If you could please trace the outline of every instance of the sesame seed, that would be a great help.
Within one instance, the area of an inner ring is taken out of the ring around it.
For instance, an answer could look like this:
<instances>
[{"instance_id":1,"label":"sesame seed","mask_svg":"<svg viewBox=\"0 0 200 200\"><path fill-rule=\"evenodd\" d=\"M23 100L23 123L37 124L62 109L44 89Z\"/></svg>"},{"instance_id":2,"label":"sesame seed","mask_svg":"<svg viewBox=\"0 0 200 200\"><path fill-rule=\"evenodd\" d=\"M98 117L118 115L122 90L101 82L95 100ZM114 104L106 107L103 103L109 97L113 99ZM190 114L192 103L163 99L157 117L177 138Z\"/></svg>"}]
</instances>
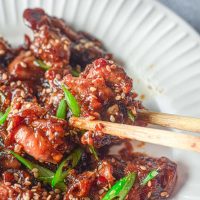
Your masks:
<instances>
[{"instance_id":1,"label":"sesame seed","mask_svg":"<svg viewBox=\"0 0 200 200\"><path fill-rule=\"evenodd\" d=\"M102 190L99 190L98 194L100 195L104 193L104 189L100 189Z\"/></svg>"},{"instance_id":2,"label":"sesame seed","mask_svg":"<svg viewBox=\"0 0 200 200\"><path fill-rule=\"evenodd\" d=\"M168 197L169 196L168 192L161 192L160 195L162 197Z\"/></svg>"},{"instance_id":3,"label":"sesame seed","mask_svg":"<svg viewBox=\"0 0 200 200\"><path fill-rule=\"evenodd\" d=\"M22 82L19 80L17 82L18 87L19 86L20 86Z\"/></svg>"},{"instance_id":4,"label":"sesame seed","mask_svg":"<svg viewBox=\"0 0 200 200\"><path fill-rule=\"evenodd\" d=\"M24 53L24 56L27 57L31 56L31 51L28 51Z\"/></svg>"},{"instance_id":5,"label":"sesame seed","mask_svg":"<svg viewBox=\"0 0 200 200\"><path fill-rule=\"evenodd\" d=\"M20 63L21 67L26 68L27 66L27 64L21 61Z\"/></svg>"},{"instance_id":6,"label":"sesame seed","mask_svg":"<svg viewBox=\"0 0 200 200\"><path fill-rule=\"evenodd\" d=\"M38 172L38 169L36 168L34 168L31 170L34 174L34 172Z\"/></svg>"},{"instance_id":7,"label":"sesame seed","mask_svg":"<svg viewBox=\"0 0 200 200\"><path fill-rule=\"evenodd\" d=\"M6 80L7 79L7 75L8 74L4 73L2 75L2 80Z\"/></svg>"},{"instance_id":8,"label":"sesame seed","mask_svg":"<svg viewBox=\"0 0 200 200\"><path fill-rule=\"evenodd\" d=\"M148 181L147 186L150 187L151 187L152 183L151 185L151 181Z\"/></svg>"},{"instance_id":9,"label":"sesame seed","mask_svg":"<svg viewBox=\"0 0 200 200\"><path fill-rule=\"evenodd\" d=\"M47 200L50 200L51 199L51 195L50 194L47 198Z\"/></svg>"},{"instance_id":10,"label":"sesame seed","mask_svg":"<svg viewBox=\"0 0 200 200\"><path fill-rule=\"evenodd\" d=\"M90 87L90 91L94 92L95 90L96 92L96 88L94 87Z\"/></svg>"},{"instance_id":11,"label":"sesame seed","mask_svg":"<svg viewBox=\"0 0 200 200\"><path fill-rule=\"evenodd\" d=\"M122 97L118 95L114 98L117 100L120 100L121 98Z\"/></svg>"},{"instance_id":12,"label":"sesame seed","mask_svg":"<svg viewBox=\"0 0 200 200\"><path fill-rule=\"evenodd\" d=\"M152 193L153 192L148 192L147 197L150 198Z\"/></svg>"},{"instance_id":13,"label":"sesame seed","mask_svg":"<svg viewBox=\"0 0 200 200\"><path fill-rule=\"evenodd\" d=\"M33 173L33 174L35 178L38 178L39 174L36 172Z\"/></svg>"},{"instance_id":14,"label":"sesame seed","mask_svg":"<svg viewBox=\"0 0 200 200\"><path fill-rule=\"evenodd\" d=\"M29 181L25 181L24 185L25 184L27 186L31 185L31 182Z\"/></svg>"},{"instance_id":15,"label":"sesame seed","mask_svg":"<svg viewBox=\"0 0 200 200\"><path fill-rule=\"evenodd\" d=\"M106 68L108 72L111 72L111 70L109 65L106 65Z\"/></svg>"},{"instance_id":16,"label":"sesame seed","mask_svg":"<svg viewBox=\"0 0 200 200\"><path fill-rule=\"evenodd\" d=\"M115 122L115 117L112 115L110 115L110 120L111 122Z\"/></svg>"},{"instance_id":17,"label":"sesame seed","mask_svg":"<svg viewBox=\"0 0 200 200\"><path fill-rule=\"evenodd\" d=\"M148 169L146 167L141 165L140 168L140 169L144 171Z\"/></svg>"},{"instance_id":18,"label":"sesame seed","mask_svg":"<svg viewBox=\"0 0 200 200\"><path fill-rule=\"evenodd\" d=\"M70 193L69 198L71 200L73 199L73 195L71 194Z\"/></svg>"},{"instance_id":19,"label":"sesame seed","mask_svg":"<svg viewBox=\"0 0 200 200\"><path fill-rule=\"evenodd\" d=\"M68 47L65 43L64 47L64 51L65 49L67 52L68 48Z\"/></svg>"},{"instance_id":20,"label":"sesame seed","mask_svg":"<svg viewBox=\"0 0 200 200\"><path fill-rule=\"evenodd\" d=\"M125 97L125 93L122 93L121 96L124 100Z\"/></svg>"}]
</instances>

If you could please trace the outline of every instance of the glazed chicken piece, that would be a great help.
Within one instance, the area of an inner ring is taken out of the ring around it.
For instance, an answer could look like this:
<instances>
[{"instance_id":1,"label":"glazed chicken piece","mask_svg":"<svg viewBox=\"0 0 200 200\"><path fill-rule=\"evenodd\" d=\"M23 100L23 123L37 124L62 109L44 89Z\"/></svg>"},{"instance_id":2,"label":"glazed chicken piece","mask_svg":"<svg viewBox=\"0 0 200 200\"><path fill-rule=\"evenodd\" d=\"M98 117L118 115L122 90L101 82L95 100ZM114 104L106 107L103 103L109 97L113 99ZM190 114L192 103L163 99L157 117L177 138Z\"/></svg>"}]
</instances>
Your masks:
<instances>
[{"instance_id":1,"label":"glazed chicken piece","mask_svg":"<svg viewBox=\"0 0 200 200\"><path fill-rule=\"evenodd\" d=\"M85 117L92 116L97 119L100 119L112 121L112 122L131 123L127 116L127 107L132 107L132 109L136 110L143 107L140 102L135 100L135 93L131 93L132 87L132 81L126 74L122 67L118 66L114 62L110 60L106 60L101 58L96 60L91 64L87 66L85 70L82 72L78 78L70 76L70 74L64 77L63 82L69 89L76 98L81 106L81 115Z\"/></svg>"},{"instance_id":2,"label":"glazed chicken piece","mask_svg":"<svg viewBox=\"0 0 200 200\"><path fill-rule=\"evenodd\" d=\"M40 68L36 62L36 58L33 56L31 51L21 51L19 55L9 64L8 69L9 74L16 80L26 80L28 81L33 80L37 80L44 76L44 70Z\"/></svg>"},{"instance_id":3,"label":"glazed chicken piece","mask_svg":"<svg viewBox=\"0 0 200 200\"><path fill-rule=\"evenodd\" d=\"M46 110L42 108L35 102L28 102L20 101L22 102L16 101L18 102L13 103L12 110L10 114L9 114L7 130L8 132L8 136L6 142L7 146L13 146L13 142L15 142L15 149L19 149L19 151L24 150L28 154L32 156L37 160L46 162L57 163L62 159L63 153L71 150L72 145L67 142L64 137L66 132L66 128L67 126L66 121L58 119L59 118L45 116Z\"/></svg>"},{"instance_id":4,"label":"glazed chicken piece","mask_svg":"<svg viewBox=\"0 0 200 200\"><path fill-rule=\"evenodd\" d=\"M41 27L38 31L34 32L34 40L30 47L32 51L35 56L36 57L40 59L44 62L49 66L59 67L63 67L69 63L70 52L69 48L70 44L70 41L64 36L60 37L59 32L53 30L48 26L45 25Z\"/></svg>"},{"instance_id":5,"label":"glazed chicken piece","mask_svg":"<svg viewBox=\"0 0 200 200\"><path fill-rule=\"evenodd\" d=\"M88 197L92 198L94 200L99 200L103 198L107 191L118 179L122 178L131 172L137 173L135 182L127 197L128 200L139 200L154 199L159 200L166 199L170 197L173 191L176 182L177 176L177 167L175 163L164 157L158 158L158 159L150 157L140 154L133 154L128 160L124 160L122 157L111 155L101 161L97 162L95 169L92 171L82 172L84 173L78 175L73 171L69 177L69 184L68 189L66 193L65 200L67 200L73 197L77 197L81 198ZM145 186L141 186L142 180L147 176L149 172L158 169L158 175L148 182Z\"/></svg>"},{"instance_id":6,"label":"glazed chicken piece","mask_svg":"<svg viewBox=\"0 0 200 200\"><path fill-rule=\"evenodd\" d=\"M127 163L127 167L125 169L125 174L129 173L130 172L136 172L137 174L137 181L134 188L130 191L127 198L128 200L132 200L133 198L136 194L137 192L138 200L153 199L160 200L169 198L171 195L175 186L177 178L177 166L175 163L164 157L159 158L157 159L147 156L137 155L136 153L136 156L132 156L133 159ZM146 185L142 187L139 185L140 183L147 175L151 170L158 170L158 175L147 183Z\"/></svg>"},{"instance_id":7,"label":"glazed chicken piece","mask_svg":"<svg viewBox=\"0 0 200 200\"><path fill-rule=\"evenodd\" d=\"M6 69L4 69L0 68L0 96L1 94L0 100L1 102L0 109L3 113L11 104L11 103L14 99L21 98L28 101L34 99L34 93L33 86L32 82L29 81L13 80L12 76L10 75Z\"/></svg>"},{"instance_id":8,"label":"glazed chicken piece","mask_svg":"<svg viewBox=\"0 0 200 200\"><path fill-rule=\"evenodd\" d=\"M51 193L43 187L42 188L41 183L37 182L31 174L23 170L19 170L9 169L4 171L1 173L0 180L0 199L3 200L14 200L19 199L23 200L32 199L42 199L44 200L48 198L50 200L55 199L59 200L60 194L58 198L57 195L54 191L51 191Z\"/></svg>"},{"instance_id":9,"label":"glazed chicken piece","mask_svg":"<svg viewBox=\"0 0 200 200\"><path fill-rule=\"evenodd\" d=\"M53 66L56 67L62 67L68 64L69 63L70 53L70 41L66 36L62 35L61 34L59 30L52 26L48 23L48 17L44 12L43 10L39 9L27 9L24 13L24 20L25 18L27 24L34 30L34 39L30 47L35 57L41 59L46 64L51 67Z\"/></svg>"},{"instance_id":10,"label":"glazed chicken piece","mask_svg":"<svg viewBox=\"0 0 200 200\"><path fill-rule=\"evenodd\" d=\"M42 32L40 27L46 27L46 33L48 29L53 29L61 33L61 38L60 36L62 42L68 50L69 43L66 38L67 38L71 41L70 52L71 52L70 63L73 63L74 66L79 65L83 67L90 63L94 60L101 57L105 57L107 59L111 59L111 54L106 53L105 49L100 41L88 34L84 32L76 32L62 20L55 17L50 17L41 9L35 8L37 9L26 9L23 15L27 25L36 32L40 31L38 36L38 34L35 35L36 37L32 46L32 50L38 55L38 49L42 52L46 51L43 49L40 50L38 44L44 44L45 50L47 47L46 53L40 53L45 61L47 52L50 60L56 56L58 56L63 59L63 55L65 60L69 58L69 54L65 53L64 51L60 51L63 48L59 48L53 44L55 44L55 37L59 42L59 39L55 35L50 37L49 35L45 33L45 30ZM45 46L45 43L50 41L49 45ZM42 35L46 35L45 39L42 39ZM52 44L50 39L48 38L52 38ZM54 54L50 53L54 50ZM59 54L58 52L57 48L59 49ZM49 47L51 46L56 48ZM49 56L52 55L52 58Z\"/></svg>"}]
</instances>

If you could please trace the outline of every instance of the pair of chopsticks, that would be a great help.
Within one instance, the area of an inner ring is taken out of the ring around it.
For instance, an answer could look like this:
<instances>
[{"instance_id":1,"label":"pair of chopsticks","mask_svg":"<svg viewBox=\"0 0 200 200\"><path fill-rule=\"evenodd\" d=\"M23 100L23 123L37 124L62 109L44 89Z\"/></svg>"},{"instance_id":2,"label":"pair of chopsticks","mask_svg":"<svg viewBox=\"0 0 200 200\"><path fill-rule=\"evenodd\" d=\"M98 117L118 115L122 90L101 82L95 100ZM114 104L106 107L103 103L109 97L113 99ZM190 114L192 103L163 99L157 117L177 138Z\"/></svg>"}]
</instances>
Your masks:
<instances>
[{"instance_id":1,"label":"pair of chopsticks","mask_svg":"<svg viewBox=\"0 0 200 200\"><path fill-rule=\"evenodd\" d=\"M200 137L191 135L184 133L162 130L152 128L135 126L122 124L103 121L97 120L91 121L84 118L71 117L69 121L70 125L77 128L87 130L95 131L97 126L101 123L102 131L104 133L116 136L123 138L135 139L140 141L152 143L170 147L177 148L199 152L200 152ZM163 113L151 112L144 110L139 110L138 112L139 118L151 124L183 130L195 132L200 132L200 119L197 118L187 117Z\"/></svg>"}]
</instances>

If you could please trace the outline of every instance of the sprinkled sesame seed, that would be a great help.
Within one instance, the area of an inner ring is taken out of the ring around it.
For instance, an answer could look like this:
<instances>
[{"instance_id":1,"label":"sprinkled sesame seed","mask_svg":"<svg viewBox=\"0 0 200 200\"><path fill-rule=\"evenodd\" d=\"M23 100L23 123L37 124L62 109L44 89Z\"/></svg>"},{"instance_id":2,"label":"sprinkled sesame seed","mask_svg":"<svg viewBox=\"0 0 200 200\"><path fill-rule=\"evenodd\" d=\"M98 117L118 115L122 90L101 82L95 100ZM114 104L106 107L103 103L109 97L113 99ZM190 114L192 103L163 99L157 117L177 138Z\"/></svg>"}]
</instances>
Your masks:
<instances>
[{"instance_id":1,"label":"sprinkled sesame seed","mask_svg":"<svg viewBox=\"0 0 200 200\"><path fill-rule=\"evenodd\" d=\"M148 192L147 197L150 198L152 193L153 192Z\"/></svg>"},{"instance_id":2,"label":"sprinkled sesame seed","mask_svg":"<svg viewBox=\"0 0 200 200\"><path fill-rule=\"evenodd\" d=\"M164 192L166 191L160 193L161 198L162 197L169 197L169 196L168 192Z\"/></svg>"},{"instance_id":3,"label":"sprinkled sesame seed","mask_svg":"<svg viewBox=\"0 0 200 200\"><path fill-rule=\"evenodd\" d=\"M7 75L8 74L4 73L2 75L2 80L6 80L7 79Z\"/></svg>"},{"instance_id":4,"label":"sprinkled sesame seed","mask_svg":"<svg viewBox=\"0 0 200 200\"><path fill-rule=\"evenodd\" d=\"M96 92L96 88L94 87L90 87L90 91L94 92L95 90Z\"/></svg>"},{"instance_id":5,"label":"sprinkled sesame seed","mask_svg":"<svg viewBox=\"0 0 200 200\"><path fill-rule=\"evenodd\" d=\"M151 181L148 181L147 186L150 187L151 187L152 183L151 185Z\"/></svg>"},{"instance_id":6,"label":"sprinkled sesame seed","mask_svg":"<svg viewBox=\"0 0 200 200\"><path fill-rule=\"evenodd\" d=\"M115 122L115 117L112 115L110 115L110 120L111 122Z\"/></svg>"},{"instance_id":7,"label":"sprinkled sesame seed","mask_svg":"<svg viewBox=\"0 0 200 200\"><path fill-rule=\"evenodd\" d=\"M142 165L141 165L140 164L140 169L144 171L148 169L144 166Z\"/></svg>"},{"instance_id":8,"label":"sprinkled sesame seed","mask_svg":"<svg viewBox=\"0 0 200 200\"><path fill-rule=\"evenodd\" d=\"M23 83L19 80L17 82L18 87L19 86Z\"/></svg>"},{"instance_id":9,"label":"sprinkled sesame seed","mask_svg":"<svg viewBox=\"0 0 200 200\"><path fill-rule=\"evenodd\" d=\"M104 193L104 189L100 189L102 190L99 190L98 194L100 195Z\"/></svg>"},{"instance_id":10,"label":"sprinkled sesame seed","mask_svg":"<svg viewBox=\"0 0 200 200\"><path fill-rule=\"evenodd\" d=\"M118 95L114 98L117 100L120 100L121 98L122 97Z\"/></svg>"},{"instance_id":11,"label":"sprinkled sesame seed","mask_svg":"<svg viewBox=\"0 0 200 200\"><path fill-rule=\"evenodd\" d=\"M51 195L50 194L47 198L47 200L50 200L51 199Z\"/></svg>"}]
</instances>

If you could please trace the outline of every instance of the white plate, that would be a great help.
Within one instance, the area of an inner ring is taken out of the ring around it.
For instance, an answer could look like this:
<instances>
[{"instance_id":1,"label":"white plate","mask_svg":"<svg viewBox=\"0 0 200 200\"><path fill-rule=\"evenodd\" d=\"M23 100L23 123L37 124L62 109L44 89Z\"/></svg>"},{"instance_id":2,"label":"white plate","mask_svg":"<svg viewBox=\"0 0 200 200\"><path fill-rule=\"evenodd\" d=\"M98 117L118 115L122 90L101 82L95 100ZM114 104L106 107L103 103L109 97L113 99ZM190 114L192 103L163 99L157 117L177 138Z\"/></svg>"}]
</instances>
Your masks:
<instances>
[{"instance_id":1,"label":"white plate","mask_svg":"<svg viewBox=\"0 0 200 200\"><path fill-rule=\"evenodd\" d=\"M153 110L159 110L167 112L195 116L200 116L200 40L198 34L177 16L157 2L150 0L72 0L61 0L57 1L51 0L0 0L0 33L10 41L15 44L21 42L23 34L29 30L23 25L22 14L23 10L27 7L43 7L49 13L63 18L78 29L85 30L93 34L102 39L110 51L125 63L126 69L130 76L134 78L135 87L138 93L146 95L144 101L146 106ZM144 151L148 151L149 155L163 156L167 156L178 163L179 169L179 176L177 188L178 192L172 199L177 200L200 200L200 172L199 174L200 163L199 154L162 147L154 145L146 145Z\"/></svg>"}]
</instances>

